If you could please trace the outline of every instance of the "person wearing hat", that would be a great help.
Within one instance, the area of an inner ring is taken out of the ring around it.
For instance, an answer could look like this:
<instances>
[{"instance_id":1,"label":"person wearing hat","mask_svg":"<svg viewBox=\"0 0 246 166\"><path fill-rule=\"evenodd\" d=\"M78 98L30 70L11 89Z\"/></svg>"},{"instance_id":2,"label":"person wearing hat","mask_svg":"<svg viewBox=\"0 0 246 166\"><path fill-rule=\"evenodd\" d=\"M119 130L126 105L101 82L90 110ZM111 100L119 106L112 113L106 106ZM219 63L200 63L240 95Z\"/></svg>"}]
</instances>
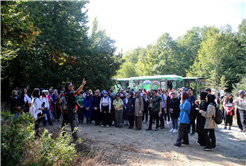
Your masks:
<instances>
[{"instance_id":1,"label":"person wearing hat","mask_svg":"<svg viewBox=\"0 0 246 166\"><path fill-rule=\"evenodd\" d=\"M84 78L82 84L76 91L74 91L74 87L71 82L67 82L65 85L65 97L67 104L68 107L66 111L63 115L63 117L62 128L69 123L70 123L71 127L72 135L74 139L76 139L78 138L77 133L77 131L74 131L75 127L76 127L75 122L76 124L75 114L75 110L74 112L76 101L75 103L76 99L75 96L79 94L82 90L86 82Z\"/></svg>"},{"instance_id":2,"label":"person wearing hat","mask_svg":"<svg viewBox=\"0 0 246 166\"><path fill-rule=\"evenodd\" d=\"M118 92L115 97L117 98L113 101L113 105L115 109L115 115L116 123L116 127L117 127L121 128L122 126L122 122L123 106L123 102L121 98L120 100L120 95Z\"/></svg>"},{"instance_id":3,"label":"person wearing hat","mask_svg":"<svg viewBox=\"0 0 246 166\"><path fill-rule=\"evenodd\" d=\"M48 96L48 90L43 89L45 90L41 91L44 93L40 96L39 100L40 98L41 105L44 109L42 110L43 114L44 115L46 115L42 118L43 120L43 126L46 126L46 121L48 120L49 125L53 126L52 119L51 121L51 116L49 110L49 104L47 96Z\"/></svg>"},{"instance_id":4,"label":"person wearing hat","mask_svg":"<svg viewBox=\"0 0 246 166\"><path fill-rule=\"evenodd\" d=\"M78 119L80 124L83 124L84 116L84 101L83 92L81 92L80 91L79 96L76 97L76 101L78 110Z\"/></svg>"}]
</instances>

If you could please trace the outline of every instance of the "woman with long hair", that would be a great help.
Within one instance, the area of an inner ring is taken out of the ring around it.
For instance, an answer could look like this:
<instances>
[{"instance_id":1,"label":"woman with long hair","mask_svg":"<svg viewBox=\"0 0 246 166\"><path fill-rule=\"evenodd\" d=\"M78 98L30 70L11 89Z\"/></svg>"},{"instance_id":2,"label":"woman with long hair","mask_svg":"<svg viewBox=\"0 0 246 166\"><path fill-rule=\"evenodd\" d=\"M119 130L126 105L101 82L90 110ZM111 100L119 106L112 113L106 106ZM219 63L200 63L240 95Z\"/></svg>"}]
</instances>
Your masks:
<instances>
[{"instance_id":1,"label":"woman with long hair","mask_svg":"<svg viewBox=\"0 0 246 166\"><path fill-rule=\"evenodd\" d=\"M203 135L204 137L206 146L205 146L204 150L207 151L212 150L216 148L216 142L215 133L214 129L217 128L217 124L216 124L214 119L212 118L216 116L216 109L215 96L210 94L209 93L206 97L206 101L208 106L206 111L202 110L199 110L199 113L206 118ZM211 138L211 142L210 140Z\"/></svg>"},{"instance_id":2,"label":"woman with long hair","mask_svg":"<svg viewBox=\"0 0 246 166\"><path fill-rule=\"evenodd\" d=\"M224 112L225 122L224 129L227 129L227 124L229 124L229 130L231 130L231 127L233 122L234 110L234 106L233 99L231 94L228 94L225 98L224 102L223 103Z\"/></svg>"},{"instance_id":3,"label":"woman with long hair","mask_svg":"<svg viewBox=\"0 0 246 166\"><path fill-rule=\"evenodd\" d=\"M189 100L189 94L185 92L182 92L181 96L180 105L180 124L178 133L178 137L176 143L173 144L176 146L181 146L181 144L189 144L188 133L188 124L190 124L190 120L189 117L191 109L191 104ZM180 141L184 140L183 141L183 142Z\"/></svg>"},{"instance_id":4,"label":"woman with long hair","mask_svg":"<svg viewBox=\"0 0 246 166\"><path fill-rule=\"evenodd\" d=\"M35 122L35 128L36 136L39 136L39 125L42 118L42 110L44 110L44 109L41 105L40 98L39 100L40 96L40 90L39 88L35 88L32 93L32 102L36 110L35 111L36 116L37 114L37 118Z\"/></svg>"}]
</instances>

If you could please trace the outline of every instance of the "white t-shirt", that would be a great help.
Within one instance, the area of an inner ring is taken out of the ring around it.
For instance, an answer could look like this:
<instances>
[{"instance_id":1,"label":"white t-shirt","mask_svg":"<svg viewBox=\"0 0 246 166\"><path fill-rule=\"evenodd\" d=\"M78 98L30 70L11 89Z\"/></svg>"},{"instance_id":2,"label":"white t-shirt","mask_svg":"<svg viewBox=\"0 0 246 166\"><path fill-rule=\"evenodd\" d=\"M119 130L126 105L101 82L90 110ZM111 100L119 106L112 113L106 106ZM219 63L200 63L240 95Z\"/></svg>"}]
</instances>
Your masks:
<instances>
[{"instance_id":1,"label":"white t-shirt","mask_svg":"<svg viewBox=\"0 0 246 166\"><path fill-rule=\"evenodd\" d=\"M100 109L102 109L102 106L109 106L109 109L111 109L111 99L108 97L104 98L103 96L100 101Z\"/></svg>"},{"instance_id":2,"label":"white t-shirt","mask_svg":"<svg viewBox=\"0 0 246 166\"><path fill-rule=\"evenodd\" d=\"M49 109L49 105L48 98L46 97L40 96L40 97L41 106L44 101L45 105L46 106L43 106Z\"/></svg>"},{"instance_id":3,"label":"white t-shirt","mask_svg":"<svg viewBox=\"0 0 246 166\"><path fill-rule=\"evenodd\" d=\"M221 90L220 93L220 97L224 96L224 90Z\"/></svg>"},{"instance_id":4,"label":"white t-shirt","mask_svg":"<svg viewBox=\"0 0 246 166\"><path fill-rule=\"evenodd\" d=\"M39 98L35 98L32 100L36 100L34 102L34 106L36 109L36 113L35 111L36 114L41 113L42 115L42 110L38 110L40 107L41 109L41 103Z\"/></svg>"},{"instance_id":5,"label":"white t-shirt","mask_svg":"<svg viewBox=\"0 0 246 166\"><path fill-rule=\"evenodd\" d=\"M214 93L216 93L216 90L215 89L211 89L211 94Z\"/></svg>"}]
</instances>

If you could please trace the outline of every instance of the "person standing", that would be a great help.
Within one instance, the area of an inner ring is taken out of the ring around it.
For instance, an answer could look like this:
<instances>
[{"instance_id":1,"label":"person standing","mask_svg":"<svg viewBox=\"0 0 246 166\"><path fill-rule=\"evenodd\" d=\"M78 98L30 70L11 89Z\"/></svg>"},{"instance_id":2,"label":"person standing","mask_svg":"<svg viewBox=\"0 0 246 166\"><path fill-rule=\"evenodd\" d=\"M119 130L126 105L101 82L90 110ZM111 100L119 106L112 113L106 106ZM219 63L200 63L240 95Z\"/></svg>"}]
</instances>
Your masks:
<instances>
[{"instance_id":1,"label":"person standing","mask_svg":"<svg viewBox=\"0 0 246 166\"><path fill-rule=\"evenodd\" d=\"M192 88L190 86L188 89L189 96L189 100L191 101L192 106L194 106L195 102L197 99L195 95L194 96L194 92ZM195 134L195 120L192 120L188 126L188 131L190 134L191 136ZM191 128L192 126L192 132L190 133Z\"/></svg>"},{"instance_id":2,"label":"person standing","mask_svg":"<svg viewBox=\"0 0 246 166\"><path fill-rule=\"evenodd\" d=\"M40 98L41 105L44 109L42 110L42 114L45 116L41 119L43 119L43 126L46 126L46 121L48 120L49 125L53 126L52 119L51 121L51 116L49 110L49 104L47 96L48 96L48 90L43 90L42 92L44 93L40 96L39 100Z\"/></svg>"},{"instance_id":3,"label":"person standing","mask_svg":"<svg viewBox=\"0 0 246 166\"><path fill-rule=\"evenodd\" d=\"M178 93L176 92L174 92L170 95L172 95L172 98L169 103L169 108L171 116L172 122L172 129L169 131L174 133L178 132L178 119L180 112L180 107L179 109L180 101L178 98Z\"/></svg>"},{"instance_id":4,"label":"person standing","mask_svg":"<svg viewBox=\"0 0 246 166\"><path fill-rule=\"evenodd\" d=\"M139 91L135 92L136 97L135 98L134 114L135 124L135 126L137 130L141 130L142 126L142 119L144 107L143 99L140 95L140 91L138 90Z\"/></svg>"},{"instance_id":5,"label":"person standing","mask_svg":"<svg viewBox=\"0 0 246 166\"><path fill-rule=\"evenodd\" d=\"M223 89L220 87L220 98L223 99L225 93Z\"/></svg>"},{"instance_id":6,"label":"person standing","mask_svg":"<svg viewBox=\"0 0 246 166\"><path fill-rule=\"evenodd\" d=\"M54 114L53 114L55 118L55 121L60 121L60 118L59 120L60 116L60 112L58 112L58 110L56 108L58 94L58 90L56 88L53 92L52 97L52 105L54 112Z\"/></svg>"},{"instance_id":7,"label":"person standing","mask_svg":"<svg viewBox=\"0 0 246 166\"><path fill-rule=\"evenodd\" d=\"M22 104L21 105L25 108L24 112L29 112L29 107L30 107L32 102L31 101L31 97L28 93L27 89L25 88L24 87L23 92L21 95L20 100L21 98L21 102Z\"/></svg>"},{"instance_id":8,"label":"person standing","mask_svg":"<svg viewBox=\"0 0 246 166\"><path fill-rule=\"evenodd\" d=\"M123 104L123 123L126 125L128 125L127 109L128 99L129 99L129 95L127 92L126 97L125 99L124 97Z\"/></svg>"},{"instance_id":9,"label":"person standing","mask_svg":"<svg viewBox=\"0 0 246 166\"><path fill-rule=\"evenodd\" d=\"M201 92L199 97L201 101L199 105L198 104L198 108L196 108L197 112L197 124L196 131L198 134L198 141L196 143L201 146L205 146L206 145L205 140L203 135L204 131L204 127L206 119L205 117L200 114L198 110L202 110L206 111L207 110L207 106L206 97L208 93L206 92Z\"/></svg>"},{"instance_id":10,"label":"person standing","mask_svg":"<svg viewBox=\"0 0 246 166\"><path fill-rule=\"evenodd\" d=\"M10 100L11 104L10 109L10 111L13 115L14 113L16 117L20 116L21 114L21 110L22 106L21 108L22 103L19 97L18 96L18 92L15 90L13 90L11 99Z\"/></svg>"},{"instance_id":11,"label":"person standing","mask_svg":"<svg viewBox=\"0 0 246 166\"><path fill-rule=\"evenodd\" d=\"M83 88L86 83L85 79L83 79L82 85L75 91L74 92L74 87L71 82L67 82L65 85L65 97L67 104L68 107L66 111L63 115L63 117L62 128L69 123L70 123L71 127L72 135L74 139L76 139L78 138L77 133L77 131L74 131L75 127L78 127L75 124L76 121L75 116L75 111L74 111L76 103L76 99L75 96L79 94Z\"/></svg>"},{"instance_id":12,"label":"person standing","mask_svg":"<svg viewBox=\"0 0 246 166\"><path fill-rule=\"evenodd\" d=\"M101 123L101 115L99 107L101 98L100 93L100 92L101 91L97 90L96 89L95 94L93 98L93 113L95 120L95 125L100 125Z\"/></svg>"},{"instance_id":13,"label":"person standing","mask_svg":"<svg viewBox=\"0 0 246 166\"><path fill-rule=\"evenodd\" d=\"M110 119L111 107L111 102L110 98L105 90L103 90L103 96L100 101L100 110L102 117L101 116L102 122L102 126L101 124L102 128L104 126L109 127L110 123Z\"/></svg>"},{"instance_id":14,"label":"person standing","mask_svg":"<svg viewBox=\"0 0 246 166\"><path fill-rule=\"evenodd\" d=\"M111 109L110 113L111 111L110 116L111 114L110 125L112 125L114 121L114 126L116 124L115 111L114 107L111 107ZM110 95L111 102L111 106L113 105L113 101L115 100L115 94L113 91Z\"/></svg>"},{"instance_id":15,"label":"person standing","mask_svg":"<svg viewBox=\"0 0 246 166\"><path fill-rule=\"evenodd\" d=\"M240 118L242 126L242 129L245 133L246 131L246 101L245 92L242 90L241 89L238 93L239 97L233 102L237 105L237 108L240 114Z\"/></svg>"},{"instance_id":16,"label":"person standing","mask_svg":"<svg viewBox=\"0 0 246 166\"><path fill-rule=\"evenodd\" d=\"M135 98L133 98L133 92L131 91L130 90L129 95L127 106L126 108L129 122L130 126L129 125L128 129L132 129L134 126L134 108L133 110L135 103Z\"/></svg>"},{"instance_id":17,"label":"person standing","mask_svg":"<svg viewBox=\"0 0 246 166\"><path fill-rule=\"evenodd\" d=\"M123 102L121 98L120 100L120 94L118 93L116 94L116 98L113 103L113 104L115 111L116 127L117 127L121 128L122 126L122 122L123 106Z\"/></svg>"},{"instance_id":18,"label":"person standing","mask_svg":"<svg viewBox=\"0 0 246 166\"><path fill-rule=\"evenodd\" d=\"M191 104L189 100L189 94L185 92L182 92L181 96L180 107L180 124L178 133L178 137L176 141L176 143L174 143L174 145L180 147L182 143L183 144L189 144L188 131L188 124L190 124L190 120L189 117L191 109ZM184 140L183 141L183 142L180 141Z\"/></svg>"},{"instance_id":19,"label":"person standing","mask_svg":"<svg viewBox=\"0 0 246 166\"><path fill-rule=\"evenodd\" d=\"M154 89L153 92L152 106L150 115L149 126L146 130L149 131L147 130L152 130L152 125L154 117L156 120L156 127L155 131L158 131L159 121L159 115L163 114L162 113L162 100L160 96L158 94L156 89Z\"/></svg>"},{"instance_id":20,"label":"person standing","mask_svg":"<svg viewBox=\"0 0 246 166\"><path fill-rule=\"evenodd\" d=\"M216 147L215 129L216 127L217 129L217 124L216 124L214 119L212 118L216 116L216 104L214 100L215 100L215 96L210 94L209 93L206 97L207 105L208 103L207 111L201 110L199 110L199 113L206 118L205 126L204 127L204 131L203 136L204 134L205 143L206 145L204 149L205 151L209 151L215 149Z\"/></svg>"},{"instance_id":21,"label":"person standing","mask_svg":"<svg viewBox=\"0 0 246 166\"><path fill-rule=\"evenodd\" d=\"M231 127L233 122L234 110L234 106L233 99L231 94L228 94L225 98L224 103L223 101L224 114L225 120L225 124L224 129L227 129L227 124L229 124L229 130L231 130Z\"/></svg>"},{"instance_id":22,"label":"person standing","mask_svg":"<svg viewBox=\"0 0 246 166\"><path fill-rule=\"evenodd\" d=\"M84 117L86 117L87 123L87 124L91 124L92 120L93 112L93 99L89 91L87 91L86 96L84 102L85 111L84 112Z\"/></svg>"},{"instance_id":23,"label":"person standing","mask_svg":"<svg viewBox=\"0 0 246 166\"><path fill-rule=\"evenodd\" d=\"M76 97L76 99L78 110L78 119L80 124L83 124L84 116L84 99L82 91L81 93L80 91L79 96Z\"/></svg>"},{"instance_id":24,"label":"person standing","mask_svg":"<svg viewBox=\"0 0 246 166\"><path fill-rule=\"evenodd\" d=\"M164 129L165 127L164 119L163 116L165 116L165 120L166 120L166 116L168 116L168 121L170 121L169 110L168 111L166 107L167 105L167 98L165 94L163 94L161 88L158 88L158 94L160 97L162 101L162 113L160 114L160 118L161 126L160 124L161 129Z\"/></svg>"},{"instance_id":25,"label":"person standing","mask_svg":"<svg viewBox=\"0 0 246 166\"><path fill-rule=\"evenodd\" d=\"M144 116L145 118L145 120L147 124L148 118L148 109L149 103L146 92L143 93L144 106L144 110L142 118L142 121L144 121Z\"/></svg>"}]
</instances>

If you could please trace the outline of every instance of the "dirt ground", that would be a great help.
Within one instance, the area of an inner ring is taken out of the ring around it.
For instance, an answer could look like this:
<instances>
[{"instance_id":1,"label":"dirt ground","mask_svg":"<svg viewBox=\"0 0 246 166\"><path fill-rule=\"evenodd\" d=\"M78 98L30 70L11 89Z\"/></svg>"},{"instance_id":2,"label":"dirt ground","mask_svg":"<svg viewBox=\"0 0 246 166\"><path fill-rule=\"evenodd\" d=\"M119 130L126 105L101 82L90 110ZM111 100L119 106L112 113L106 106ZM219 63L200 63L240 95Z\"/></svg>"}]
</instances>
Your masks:
<instances>
[{"instance_id":1,"label":"dirt ground","mask_svg":"<svg viewBox=\"0 0 246 166\"><path fill-rule=\"evenodd\" d=\"M190 145L182 145L182 147L177 147L173 145L177 139L178 133L170 133L171 126L167 124L165 129L161 129L158 131L145 131L149 123L143 123L143 127L140 131L133 129L128 129L126 125L121 128L116 128L114 125L108 128L94 125L95 124L79 124L78 136L85 142L82 143L90 145L93 149L100 150L113 155L106 158L111 157L115 162L111 165L185 165L226 165L230 166L239 165L246 165L246 137L244 132L237 132L237 128L235 124L231 130L223 130L223 125L219 125L219 127L216 131L217 149L212 151L203 151L203 147L196 144L197 134L189 137ZM56 131L60 128L61 122L54 122L54 126L47 126L50 132ZM67 130L70 132L70 125ZM155 123L153 127L154 130Z\"/></svg>"}]
</instances>

